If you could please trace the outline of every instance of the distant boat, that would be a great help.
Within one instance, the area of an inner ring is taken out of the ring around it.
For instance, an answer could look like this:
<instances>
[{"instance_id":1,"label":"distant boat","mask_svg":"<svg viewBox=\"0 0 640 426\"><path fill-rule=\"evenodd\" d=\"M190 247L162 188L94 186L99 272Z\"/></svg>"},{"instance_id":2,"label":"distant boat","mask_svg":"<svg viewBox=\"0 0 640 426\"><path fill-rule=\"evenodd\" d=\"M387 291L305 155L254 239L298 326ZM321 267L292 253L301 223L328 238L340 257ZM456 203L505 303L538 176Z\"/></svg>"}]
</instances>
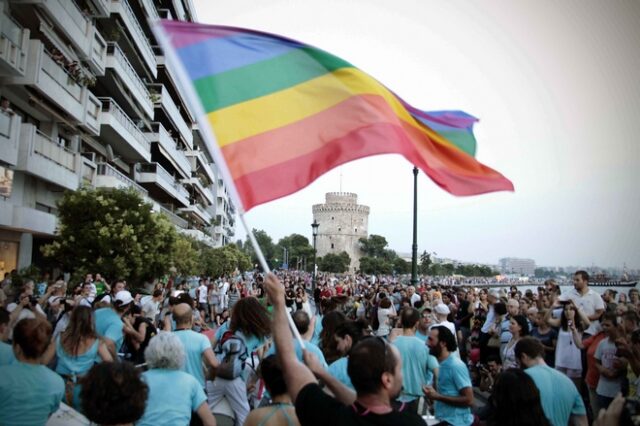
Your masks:
<instances>
[{"instance_id":1,"label":"distant boat","mask_svg":"<svg viewBox=\"0 0 640 426\"><path fill-rule=\"evenodd\" d=\"M628 288L637 286L637 280L629 280L625 273L620 280L613 280L609 278L603 274L597 274L594 278L589 281L589 286L604 287L626 287Z\"/></svg>"}]
</instances>

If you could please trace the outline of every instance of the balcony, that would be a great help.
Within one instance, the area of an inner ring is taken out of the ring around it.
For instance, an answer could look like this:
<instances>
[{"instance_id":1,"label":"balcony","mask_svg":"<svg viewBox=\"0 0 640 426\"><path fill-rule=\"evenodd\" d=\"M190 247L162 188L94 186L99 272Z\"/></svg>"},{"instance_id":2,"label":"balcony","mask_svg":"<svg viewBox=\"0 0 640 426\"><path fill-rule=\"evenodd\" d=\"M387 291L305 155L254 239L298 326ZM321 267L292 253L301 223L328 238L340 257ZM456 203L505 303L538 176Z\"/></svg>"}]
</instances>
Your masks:
<instances>
[{"instance_id":1,"label":"balcony","mask_svg":"<svg viewBox=\"0 0 640 426\"><path fill-rule=\"evenodd\" d=\"M91 58L92 45L94 41L94 33L96 29L89 16L82 12L82 10L77 6L75 1L69 0L12 0L12 4L17 5L39 5L46 15L52 22L54 27L63 33L76 49L82 59Z\"/></svg>"},{"instance_id":2,"label":"balcony","mask_svg":"<svg viewBox=\"0 0 640 426\"><path fill-rule=\"evenodd\" d=\"M175 12L176 10L177 20L186 21L188 18L181 0L172 0L172 3L174 7Z\"/></svg>"},{"instance_id":3,"label":"balcony","mask_svg":"<svg viewBox=\"0 0 640 426\"><path fill-rule=\"evenodd\" d=\"M184 206L189 206L189 193L184 187L175 180L173 176L169 173L157 163L152 162L150 163L140 163L136 165L136 178L137 182L144 184L151 194L151 188L158 188L166 194L179 202ZM152 198L159 198L154 196L152 193Z\"/></svg>"},{"instance_id":4,"label":"balcony","mask_svg":"<svg viewBox=\"0 0 640 426\"><path fill-rule=\"evenodd\" d=\"M169 92L164 85L158 84L153 84L148 86L152 93L155 99L154 108L162 108L165 114L178 131L185 143L189 148L193 148L193 132L183 118L178 108L172 98Z\"/></svg>"},{"instance_id":5,"label":"balcony","mask_svg":"<svg viewBox=\"0 0 640 426\"><path fill-rule=\"evenodd\" d=\"M194 220L203 225L209 225L213 219L211 215L207 212L198 204L191 204L187 206L188 207L177 209L182 213L190 217Z\"/></svg>"},{"instance_id":6,"label":"balcony","mask_svg":"<svg viewBox=\"0 0 640 426\"><path fill-rule=\"evenodd\" d=\"M205 155L202 151L197 150L193 150L193 151L186 153L187 157L191 160L191 167L193 171L198 171L203 173L207 178L211 182L216 182L216 178L215 174L213 170L209 164L207 159Z\"/></svg>"},{"instance_id":7,"label":"balcony","mask_svg":"<svg viewBox=\"0 0 640 426\"><path fill-rule=\"evenodd\" d=\"M19 142L21 122L21 117L16 114L11 114L4 111L0 110L0 163L3 162L13 166L17 165L19 146Z\"/></svg>"},{"instance_id":8,"label":"balcony","mask_svg":"<svg viewBox=\"0 0 640 426\"><path fill-rule=\"evenodd\" d=\"M81 162L81 182L83 186L94 186L94 178L95 180L97 165L91 160L83 156L80 156Z\"/></svg>"},{"instance_id":9,"label":"balcony","mask_svg":"<svg viewBox=\"0 0 640 426\"><path fill-rule=\"evenodd\" d=\"M34 125L27 123L22 123L20 133L20 143L16 170L23 171L39 178L70 190L78 189L79 181L76 169L76 154L52 140L47 136L38 130Z\"/></svg>"},{"instance_id":10,"label":"balcony","mask_svg":"<svg viewBox=\"0 0 640 426\"><path fill-rule=\"evenodd\" d=\"M182 218L172 211L158 203L154 203L153 210L160 213L164 214L176 227L184 229L188 227L188 221Z\"/></svg>"},{"instance_id":11,"label":"balcony","mask_svg":"<svg viewBox=\"0 0 640 426\"><path fill-rule=\"evenodd\" d=\"M0 17L0 76L24 76L26 70L30 31L24 28L11 17L3 13Z\"/></svg>"},{"instance_id":12,"label":"balcony","mask_svg":"<svg viewBox=\"0 0 640 426\"><path fill-rule=\"evenodd\" d=\"M155 21L156 20L160 19L159 15L153 0L142 0L141 2L142 6L147 18Z\"/></svg>"},{"instance_id":13,"label":"balcony","mask_svg":"<svg viewBox=\"0 0 640 426\"><path fill-rule=\"evenodd\" d=\"M107 43L99 31L96 30L94 33L93 40L91 47L91 51L89 57L81 57L86 60L93 73L99 76L103 76L105 72L107 56Z\"/></svg>"},{"instance_id":14,"label":"balcony","mask_svg":"<svg viewBox=\"0 0 640 426\"><path fill-rule=\"evenodd\" d=\"M157 77L157 65L156 58L148 38L138 23L138 19L127 1L128 0L111 0L111 13L120 15L120 16L138 49L144 62L151 73L153 77Z\"/></svg>"},{"instance_id":15,"label":"balcony","mask_svg":"<svg viewBox=\"0 0 640 426\"><path fill-rule=\"evenodd\" d=\"M83 122L83 127L90 133L95 136L100 136L101 116L102 104L100 100L94 94L87 90L87 96L86 103L85 114Z\"/></svg>"},{"instance_id":16,"label":"balcony","mask_svg":"<svg viewBox=\"0 0 640 426\"><path fill-rule=\"evenodd\" d=\"M100 188L108 188L131 189L135 190L144 199L148 198L148 191L111 165L107 163L97 163L97 173L95 181L95 187Z\"/></svg>"},{"instance_id":17,"label":"balcony","mask_svg":"<svg viewBox=\"0 0 640 426\"><path fill-rule=\"evenodd\" d=\"M85 107L88 95L86 87L79 84L67 71L64 67L56 62L45 49L43 44L38 40L30 40L26 71L24 77L10 77L5 79L4 83L10 85L21 85L32 86L69 115L77 123L84 124L85 116Z\"/></svg>"},{"instance_id":18,"label":"balcony","mask_svg":"<svg viewBox=\"0 0 640 426\"><path fill-rule=\"evenodd\" d=\"M96 13L93 17L100 18L105 18L109 17L110 13L110 11L109 0L89 0L93 5L96 11Z\"/></svg>"},{"instance_id":19,"label":"balcony","mask_svg":"<svg viewBox=\"0 0 640 426\"><path fill-rule=\"evenodd\" d=\"M150 162L151 158L150 143L142 132L113 99L109 98L99 98L102 104L101 121L101 136L103 140L108 141L117 152L127 159L135 161L143 160Z\"/></svg>"},{"instance_id":20,"label":"balcony","mask_svg":"<svg viewBox=\"0 0 640 426\"><path fill-rule=\"evenodd\" d=\"M193 176L188 179L182 181L183 184L192 186L198 193L205 202L210 205L214 204L215 200L211 191L204 187L201 181L198 177L193 177Z\"/></svg>"},{"instance_id":21,"label":"balcony","mask_svg":"<svg viewBox=\"0 0 640 426\"><path fill-rule=\"evenodd\" d=\"M215 241L212 237L201 231L197 229L178 229L179 232L183 234L193 238L198 241L202 242L207 245L211 247L215 247L216 245Z\"/></svg>"},{"instance_id":22,"label":"balcony","mask_svg":"<svg viewBox=\"0 0 640 426\"><path fill-rule=\"evenodd\" d=\"M53 214L41 211L34 208L23 206L13 205L13 215L11 227L17 229L23 230L35 234L54 235L57 223L57 217Z\"/></svg>"},{"instance_id":23,"label":"balcony","mask_svg":"<svg viewBox=\"0 0 640 426\"><path fill-rule=\"evenodd\" d=\"M181 173L182 177L187 177L191 175L191 164L185 155L184 151L178 149L176 142L174 139L164 127L161 123L152 123L152 127L153 133L145 133L147 140L153 143L157 143L160 153Z\"/></svg>"},{"instance_id":24,"label":"balcony","mask_svg":"<svg viewBox=\"0 0 640 426\"><path fill-rule=\"evenodd\" d=\"M131 95L131 99L138 103L149 119L153 119L154 110L154 106L151 98L151 94L118 45L111 42L107 46L107 69L112 69L125 86Z\"/></svg>"}]
</instances>

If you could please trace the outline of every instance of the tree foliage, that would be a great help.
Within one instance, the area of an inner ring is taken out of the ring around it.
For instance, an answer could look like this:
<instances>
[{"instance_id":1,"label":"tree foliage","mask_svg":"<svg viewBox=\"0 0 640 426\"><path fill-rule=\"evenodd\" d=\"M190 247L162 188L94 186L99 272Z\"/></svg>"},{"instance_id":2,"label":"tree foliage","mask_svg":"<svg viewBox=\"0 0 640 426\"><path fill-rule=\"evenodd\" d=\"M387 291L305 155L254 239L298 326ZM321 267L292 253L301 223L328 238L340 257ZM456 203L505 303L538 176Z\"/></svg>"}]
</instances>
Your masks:
<instances>
[{"instance_id":1,"label":"tree foliage","mask_svg":"<svg viewBox=\"0 0 640 426\"><path fill-rule=\"evenodd\" d=\"M320 271L334 273L343 273L348 271L351 259L347 252L344 251L338 254L329 253L322 257L318 259L318 268Z\"/></svg>"},{"instance_id":2,"label":"tree foliage","mask_svg":"<svg viewBox=\"0 0 640 426\"><path fill-rule=\"evenodd\" d=\"M275 246L271 237L263 230L258 230L254 228L252 232L257 242L260 247L265 258L270 267L274 266L275 262L274 260L276 252ZM258 257L248 236L247 237L244 246L245 251L251 260L252 264L260 267Z\"/></svg>"},{"instance_id":3,"label":"tree foliage","mask_svg":"<svg viewBox=\"0 0 640 426\"><path fill-rule=\"evenodd\" d=\"M59 221L54 242L43 247L42 251L45 256L55 260L67 271L98 271L109 279L124 278L131 282L138 284L146 280L163 275L171 267L177 235L175 229L165 216L152 212L150 204L144 202L136 191L131 190L91 189L82 189L77 191L67 191L57 204Z\"/></svg>"},{"instance_id":4,"label":"tree foliage","mask_svg":"<svg viewBox=\"0 0 640 426\"><path fill-rule=\"evenodd\" d=\"M242 271L246 271L252 268L251 260L247 254L243 252L234 244L230 244L220 248L211 248L207 247L202 250L200 256L200 262L205 275L218 278L232 273L237 270Z\"/></svg>"},{"instance_id":5,"label":"tree foliage","mask_svg":"<svg viewBox=\"0 0 640 426\"><path fill-rule=\"evenodd\" d=\"M373 234L366 238L359 239L364 256L360 260L360 271L367 274L390 274L394 272L394 265L398 257L394 250L387 249L388 243L385 237ZM398 262L398 266L401 266Z\"/></svg>"},{"instance_id":6,"label":"tree foliage","mask_svg":"<svg viewBox=\"0 0 640 426\"><path fill-rule=\"evenodd\" d=\"M174 245L172 263L179 275L200 275L202 272L202 268L200 260L202 244L190 237L184 235L178 234L176 241Z\"/></svg>"},{"instance_id":7,"label":"tree foliage","mask_svg":"<svg viewBox=\"0 0 640 426\"><path fill-rule=\"evenodd\" d=\"M314 251L307 238L302 235L294 233L279 240L275 248L275 255L279 260L283 256L285 247L288 251L289 267L292 268L301 269L305 260L309 270L313 270L313 255ZM281 264L281 261L275 263Z\"/></svg>"}]
</instances>

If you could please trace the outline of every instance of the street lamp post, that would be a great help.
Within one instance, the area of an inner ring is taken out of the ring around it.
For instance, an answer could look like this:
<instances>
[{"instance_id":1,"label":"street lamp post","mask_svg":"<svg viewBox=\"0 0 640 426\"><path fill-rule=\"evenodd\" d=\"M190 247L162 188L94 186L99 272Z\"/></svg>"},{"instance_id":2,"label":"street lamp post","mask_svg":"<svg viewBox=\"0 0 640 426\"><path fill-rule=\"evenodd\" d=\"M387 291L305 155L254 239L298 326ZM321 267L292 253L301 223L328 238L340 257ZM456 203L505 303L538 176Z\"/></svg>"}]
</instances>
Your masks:
<instances>
[{"instance_id":1,"label":"street lamp post","mask_svg":"<svg viewBox=\"0 0 640 426\"><path fill-rule=\"evenodd\" d=\"M319 225L315 219L314 218L314 222L311 224L312 230L313 241L314 257L313 264L312 287L312 292L315 291L316 287L316 275L317 271L316 258L317 251L316 250L316 237L317 239Z\"/></svg>"}]
</instances>

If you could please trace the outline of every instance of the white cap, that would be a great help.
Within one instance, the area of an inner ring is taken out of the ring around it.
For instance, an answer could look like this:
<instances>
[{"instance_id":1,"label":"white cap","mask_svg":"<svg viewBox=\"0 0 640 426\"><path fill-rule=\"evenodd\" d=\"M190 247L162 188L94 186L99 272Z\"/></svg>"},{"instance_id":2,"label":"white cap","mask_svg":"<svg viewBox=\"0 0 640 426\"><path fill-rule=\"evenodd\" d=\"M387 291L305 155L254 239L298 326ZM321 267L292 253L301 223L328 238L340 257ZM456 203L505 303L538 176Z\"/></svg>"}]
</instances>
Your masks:
<instances>
[{"instance_id":1,"label":"white cap","mask_svg":"<svg viewBox=\"0 0 640 426\"><path fill-rule=\"evenodd\" d=\"M446 315L450 314L450 310L448 306L442 303L440 303L435 306L434 310L436 314Z\"/></svg>"},{"instance_id":2,"label":"white cap","mask_svg":"<svg viewBox=\"0 0 640 426\"><path fill-rule=\"evenodd\" d=\"M500 297L500 293L498 289L491 289L490 291L489 289L488 295L492 296L496 298L498 298Z\"/></svg>"},{"instance_id":3,"label":"white cap","mask_svg":"<svg viewBox=\"0 0 640 426\"><path fill-rule=\"evenodd\" d=\"M130 292L125 290L122 290L117 293L114 298L114 305L116 301L117 302L121 302L120 306L128 305L130 303L134 300Z\"/></svg>"}]
</instances>

